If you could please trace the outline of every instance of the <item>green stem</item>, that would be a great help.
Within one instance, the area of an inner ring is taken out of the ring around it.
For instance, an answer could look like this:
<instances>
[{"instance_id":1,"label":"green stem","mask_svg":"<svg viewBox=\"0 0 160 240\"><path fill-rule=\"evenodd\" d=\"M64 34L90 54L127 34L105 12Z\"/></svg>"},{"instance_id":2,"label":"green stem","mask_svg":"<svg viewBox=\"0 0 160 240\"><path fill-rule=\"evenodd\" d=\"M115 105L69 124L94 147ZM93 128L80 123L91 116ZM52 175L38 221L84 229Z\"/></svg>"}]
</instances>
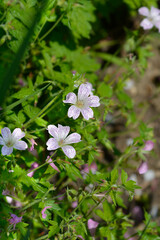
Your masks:
<instances>
[{"instance_id":1,"label":"green stem","mask_svg":"<svg viewBox=\"0 0 160 240\"><path fill-rule=\"evenodd\" d=\"M25 128L27 127L25 126L27 126L37 118L41 116L39 115L42 115L42 113L44 117L44 115L43 113L48 109L58 97L58 96L62 91L61 89L59 92L54 95L58 95L50 101L39 113L27 122L22 126Z\"/></svg>"},{"instance_id":2,"label":"green stem","mask_svg":"<svg viewBox=\"0 0 160 240\"><path fill-rule=\"evenodd\" d=\"M143 235L144 235L145 232L148 227L149 224L151 220L151 215L146 225L139 238L137 239L140 240L141 240Z\"/></svg>"},{"instance_id":3,"label":"green stem","mask_svg":"<svg viewBox=\"0 0 160 240\"><path fill-rule=\"evenodd\" d=\"M53 28L50 28L48 32L43 35L39 40L40 41L41 41L54 29L62 19L65 13L65 11L59 18L56 22L52 27Z\"/></svg>"}]
</instances>

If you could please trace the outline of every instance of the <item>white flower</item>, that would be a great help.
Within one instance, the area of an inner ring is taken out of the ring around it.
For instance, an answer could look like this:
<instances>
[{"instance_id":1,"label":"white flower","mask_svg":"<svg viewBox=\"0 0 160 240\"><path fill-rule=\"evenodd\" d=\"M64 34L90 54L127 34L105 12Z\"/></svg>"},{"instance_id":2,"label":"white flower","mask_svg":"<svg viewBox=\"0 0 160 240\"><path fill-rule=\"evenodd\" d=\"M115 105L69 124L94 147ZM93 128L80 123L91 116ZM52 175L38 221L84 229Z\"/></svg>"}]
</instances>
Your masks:
<instances>
[{"instance_id":1,"label":"white flower","mask_svg":"<svg viewBox=\"0 0 160 240\"><path fill-rule=\"evenodd\" d=\"M160 10L152 6L150 11L147 7L142 7L138 10L139 14L140 14L146 17L140 24L141 28L142 26L144 30L145 30L153 28L154 25L157 29L158 27L159 33L160 31Z\"/></svg>"},{"instance_id":2,"label":"white flower","mask_svg":"<svg viewBox=\"0 0 160 240\"><path fill-rule=\"evenodd\" d=\"M47 150L55 150L59 148L62 148L63 151L68 158L74 158L76 154L76 153L75 149L71 146L68 144L77 143L81 141L81 137L78 133L74 133L70 134L67 138L67 136L70 130L70 127L68 126L63 126L59 124L58 123L58 128L54 125L49 125L47 131L48 129L49 135L50 133L53 137L48 140L46 144L47 146Z\"/></svg>"},{"instance_id":3,"label":"white flower","mask_svg":"<svg viewBox=\"0 0 160 240\"><path fill-rule=\"evenodd\" d=\"M17 128L13 131L12 135L9 128L6 127L2 129L1 130L2 137L0 137L0 145L3 145L2 150L2 155L9 155L13 152L13 148L20 150L24 150L28 147L26 143L27 142L22 141L18 141L25 136L25 133L20 130L22 129L18 128Z\"/></svg>"},{"instance_id":4,"label":"white flower","mask_svg":"<svg viewBox=\"0 0 160 240\"><path fill-rule=\"evenodd\" d=\"M68 116L69 118L73 117L73 119L77 119L79 116L81 112L83 116L87 121L88 119L93 117L93 110L89 107L96 107L100 106L99 99L99 97L92 94L92 85L89 83L85 84L81 84L78 90L78 96L76 96L76 94L72 92L67 94L66 98L67 99L62 102L66 103L70 103L73 104L68 110Z\"/></svg>"}]
</instances>

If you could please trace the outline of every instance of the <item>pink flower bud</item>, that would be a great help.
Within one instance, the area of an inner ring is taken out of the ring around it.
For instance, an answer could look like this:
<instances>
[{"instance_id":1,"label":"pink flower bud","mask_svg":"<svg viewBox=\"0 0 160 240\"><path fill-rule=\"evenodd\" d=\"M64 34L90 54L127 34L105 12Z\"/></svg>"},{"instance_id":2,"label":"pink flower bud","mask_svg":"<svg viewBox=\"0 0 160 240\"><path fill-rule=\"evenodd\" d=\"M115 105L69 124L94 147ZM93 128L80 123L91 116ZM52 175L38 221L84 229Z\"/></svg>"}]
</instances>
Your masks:
<instances>
[{"instance_id":1,"label":"pink flower bud","mask_svg":"<svg viewBox=\"0 0 160 240\"><path fill-rule=\"evenodd\" d=\"M145 146L144 146L143 150L147 151L151 151L153 149L154 145L153 141L149 140L145 142Z\"/></svg>"},{"instance_id":2,"label":"pink flower bud","mask_svg":"<svg viewBox=\"0 0 160 240\"><path fill-rule=\"evenodd\" d=\"M37 144L34 140L35 139L32 139L30 140L32 144L30 148L29 147L29 151L33 151L34 149L34 145L38 145Z\"/></svg>"},{"instance_id":3,"label":"pink flower bud","mask_svg":"<svg viewBox=\"0 0 160 240\"><path fill-rule=\"evenodd\" d=\"M51 156L48 156L46 161L47 161L52 168L58 172L60 172L60 171L54 163L53 163L51 158L49 157Z\"/></svg>"},{"instance_id":4,"label":"pink flower bud","mask_svg":"<svg viewBox=\"0 0 160 240\"><path fill-rule=\"evenodd\" d=\"M138 169L139 174L143 174L147 172L148 170L148 166L147 162L145 162L143 161L140 165Z\"/></svg>"},{"instance_id":5,"label":"pink flower bud","mask_svg":"<svg viewBox=\"0 0 160 240\"><path fill-rule=\"evenodd\" d=\"M30 171L38 167L40 165L36 162L34 162L31 166L30 170L28 171ZM27 174L27 176L32 177L33 177L34 173L34 171L30 172Z\"/></svg>"},{"instance_id":6,"label":"pink flower bud","mask_svg":"<svg viewBox=\"0 0 160 240\"><path fill-rule=\"evenodd\" d=\"M45 210L53 207L51 206L47 206L41 211L42 215L42 217L44 220L47 216L47 214L45 214Z\"/></svg>"},{"instance_id":7,"label":"pink flower bud","mask_svg":"<svg viewBox=\"0 0 160 240\"><path fill-rule=\"evenodd\" d=\"M73 201L71 205L73 207L71 208L76 208L78 204L78 202L77 201Z\"/></svg>"},{"instance_id":8,"label":"pink flower bud","mask_svg":"<svg viewBox=\"0 0 160 240\"><path fill-rule=\"evenodd\" d=\"M96 229L99 224L99 223L91 219L89 219L87 223L88 227L89 230L92 236L96 235L95 234Z\"/></svg>"}]
</instances>

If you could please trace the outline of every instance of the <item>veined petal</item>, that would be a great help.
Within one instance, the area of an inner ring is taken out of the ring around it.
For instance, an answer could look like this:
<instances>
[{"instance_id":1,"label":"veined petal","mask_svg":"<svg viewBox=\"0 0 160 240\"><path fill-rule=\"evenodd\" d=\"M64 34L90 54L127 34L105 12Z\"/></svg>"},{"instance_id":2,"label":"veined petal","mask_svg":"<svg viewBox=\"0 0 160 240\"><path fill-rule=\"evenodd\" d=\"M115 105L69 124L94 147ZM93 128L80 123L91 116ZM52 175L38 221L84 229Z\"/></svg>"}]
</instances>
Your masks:
<instances>
[{"instance_id":1,"label":"veined petal","mask_svg":"<svg viewBox=\"0 0 160 240\"><path fill-rule=\"evenodd\" d=\"M92 109L88 107L89 108L82 109L81 112L83 116L86 120L89 120L89 118L93 118L93 110Z\"/></svg>"},{"instance_id":2,"label":"veined petal","mask_svg":"<svg viewBox=\"0 0 160 240\"><path fill-rule=\"evenodd\" d=\"M138 11L140 15L147 16L149 15L149 9L146 7L141 7Z\"/></svg>"},{"instance_id":3,"label":"veined petal","mask_svg":"<svg viewBox=\"0 0 160 240\"><path fill-rule=\"evenodd\" d=\"M66 100L63 100L64 103L70 103L75 104L77 100L77 97L75 93L71 92L72 93L68 93L66 97Z\"/></svg>"},{"instance_id":4,"label":"veined petal","mask_svg":"<svg viewBox=\"0 0 160 240\"><path fill-rule=\"evenodd\" d=\"M79 117L80 113L80 109L73 105L68 109L68 116L69 118L73 117L73 119L77 119Z\"/></svg>"},{"instance_id":5,"label":"veined petal","mask_svg":"<svg viewBox=\"0 0 160 240\"><path fill-rule=\"evenodd\" d=\"M141 28L142 26L144 30L150 29L154 26L153 25L147 18L143 20L140 24Z\"/></svg>"},{"instance_id":6,"label":"veined petal","mask_svg":"<svg viewBox=\"0 0 160 240\"><path fill-rule=\"evenodd\" d=\"M24 137L25 135L24 131L23 133L22 130L19 128L17 128L13 131L12 136L15 140L18 140Z\"/></svg>"},{"instance_id":7,"label":"veined petal","mask_svg":"<svg viewBox=\"0 0 160 240\"><path fill-rule=\"evenodd\" d=\"M11 132L9 128L8 127L4 127L6 128L1 129L1 133L3 138L5 142L9 139L11 139Z\"/></svg>"},{"instance_id":8,"label":"veined petal","mask_svg":"<svg viewBox=\"0 0 160 240\"><path fill-rule=\"evenodd\" d=\"M58 131L59 139L62 140L60 139L65 139L69 133L70 129L70 127L68 126L63 126L59 124L58 125Z\"/></svg>"},{"instance_id":9,"label":"veined petal","mask_svg":"<svg viewBox=\"0 0 160 240\"><path fill-rule=\"evenodd\" d=\"M67 146L63 146L62 149L65 154L68 158L74 158L76 154L76 152L74 148L72 146L66 145Z\"/></svg>"},{"instance_id":10,"label":"veined petal","mask_svg":"<svg viewBox=\"0 0 160 240\"><path fill-rule=\"evenodd\" d=\"M98 96L93 96L95 95L88 97L88 103L90 107L96 107L100 106L99 100L100 100Z\"/></svg>"},{"instance_id":11,"label":"veined petal","mask_svg":"<svg viewBox=\"0 0 160 240\"><path fill-rule=\"evenodd\" d=\"M47 144L47 150L55 150L59 148L59 146L57 140L53 138L51 138L47 141L46 146Z\"/></svg>"},{"instance_id":12,"label":"veined petal","mask_svg":"<svg viewBox=\"0 0 160 240\"><path fill-rule=\"evenodd\" d=\"M57 141L58 139L58 128L54 125L49 125L47 128L48 131L50 135L52 135Z\"/></svg>"},{"instance_id":13,"label":"veined petal","mask_svg":"<svg viewBox=\"0 0 160 240\"><path fill-rule=\"evenodd\" d=\"M13 147L11 147L3 146L1 152L2 150L2 155L10 155L13 151Z\"/></svg>"},{"instance_id":14,"label":"veined petal","mask_svg":"<svg viewBox=\"0 0 160 240\"><path fill-rule=\"evenodd\" d=\"M5 144L2 137L0 137L0 145L4 145Z\"/></svg>"},{"instance_id":15,"label":"veined petal","mask_svg":"<svg viewBox=\"0 0 160 240\"><path fill-rule=\"evenodd\" d=\"M81 84L78 90L78 100L83 100L87 97L88 97L91 91L90 90L86 84Z\"/></svg>"},{"instance_id":16,"label":"veined petal","mask_svg":"<svg viewBox=\"0 0 160 240\"><path fill-rule=\"evenodd\" d=\"M77 143L81 141L81 135L77 133L73 133L69 135L65 140L65 144L68 144Z\"/></svg>"},{"instance_id":17,"label":"veined petal","mask_svg":"<svg viewBox=\"0 0 160 240\"><path fill-rule=\"evenodd\" d=\"M26 142L22 141L17 141L14 145L13 147L16 149L20 150L24 150L28 148L28 146Z\"/></svg>"},{"instance_id":18,"label":"veined petal","mask_svg":"<svg viewBox=\"0 0 160 240\"><path fill-rule=\"evenodd\" d=\"M153 18L159 15L160 14L160 10L152 6L150 12L151 17L153 17Z\"/></svg>"},{"instance_id":19,"label":"veined petal","mask_svg":"<svg viewBox=\"0 0 160 240\"><path fill-rule=\"evenodd\" d=\"M160 20L155 23L155 27L160 31Z\"/></svg>"}]
</instances>

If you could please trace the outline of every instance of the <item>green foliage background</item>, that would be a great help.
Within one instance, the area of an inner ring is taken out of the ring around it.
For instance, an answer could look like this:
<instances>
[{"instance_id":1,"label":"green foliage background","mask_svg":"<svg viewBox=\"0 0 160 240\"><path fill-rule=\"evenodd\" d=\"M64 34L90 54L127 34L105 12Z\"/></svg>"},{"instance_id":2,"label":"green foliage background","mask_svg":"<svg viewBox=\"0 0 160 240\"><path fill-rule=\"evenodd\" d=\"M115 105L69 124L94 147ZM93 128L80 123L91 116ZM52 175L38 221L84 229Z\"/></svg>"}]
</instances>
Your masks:
<instances>
[{"instance_id":1,"label":"green foliage background","mask_svg":"<svg viewBox=\"0 0 160 240\"><path fill-rule=\"evenodd\" d=\"M123 201L124 192L128 192L128 201L133 198L134 192L138 187L134 181L128 179L126 171L127 165L131 158L139 164L141 158L145 161L144 141L153 139L153 131L144 123L139 121L135 113L134 102L127 94L124 89L125 84L130 77L136 77L143 74L147 66L147 60L152 54L149 40L158 35L153 31L147 37L139 25L140 19L137 12L141 6L157 6L157 0L136 0L132 1L128 0L48 0L44 1L32 0L2 0L0 4L0 59L0 105L2 109L0 116L0 128L8 127L12 130L19 126L26 134L26 138L30 147L32 137L38 144L36 148L37 152L36 156L27 151L23 152L15 151L12 156L0 156L0 212L1 216L0 221L1 239L71 239L76 240L80 234L85 239L93 239L87 227L87 220L95 215L99 217L100 223L95 235L100 239L117 240L123 239L128 227L133 227L134 223L123 211L126 207ZM72 161L67 159L59 149L54 157L54 161L60 170L59 174L45 163L48 153L45 144L48 138L46 127L50 124L59 124L70 126L72 132L78 132L82 137L82 142L76 145L77 156ZM94 85L95 93L101 100L101 107L94 110L94 119L87 121L80 118L75 121L68 118L67 113L68 107L61 102L69 92L77 91L75 85L83 83L86 79ZM105 120L108 113L117 113L116 118L123 117L126 126L131 126L139 129L139 133L132 146L127 147L124 153L117 149L107 129L109 123ZM140 239L160 239L156 236L160 231L158 227L150 221L147 212L145 215L146 225L151 226L144 232L136 232ZM98 162L101 146L114 155L114 162ZM12 230L7 221L11 212L18 216L23 215L23 221L17 224L16 231ZM97 162L98 170L95 175L90 171L84 179L80 166ZM9 189L14 200L21 202L21 207L16 207L8 204L2 193L4 189ZM36 171L32 179L27 176L28 170L35 161L44 165ZM105 69L112 64L116 66L115 76L105 74ZM51 206L51 210L46 210L47 217L44 221L41 215L42 209L47 205ZM78 201L78 207L72 210L71 206L72 201ZM94 185L92 189L87 192L86 187L90 184ZM64 195L63 201L57 200L60 194ZM130 53L137 57L129 58ZM138 25L134 24L138 16ZM71 74L75 69L76 75ZM118 82L116 74L119 74ZM8 171L13 169L13 173Z\"/></svg>"}]
</instances>

